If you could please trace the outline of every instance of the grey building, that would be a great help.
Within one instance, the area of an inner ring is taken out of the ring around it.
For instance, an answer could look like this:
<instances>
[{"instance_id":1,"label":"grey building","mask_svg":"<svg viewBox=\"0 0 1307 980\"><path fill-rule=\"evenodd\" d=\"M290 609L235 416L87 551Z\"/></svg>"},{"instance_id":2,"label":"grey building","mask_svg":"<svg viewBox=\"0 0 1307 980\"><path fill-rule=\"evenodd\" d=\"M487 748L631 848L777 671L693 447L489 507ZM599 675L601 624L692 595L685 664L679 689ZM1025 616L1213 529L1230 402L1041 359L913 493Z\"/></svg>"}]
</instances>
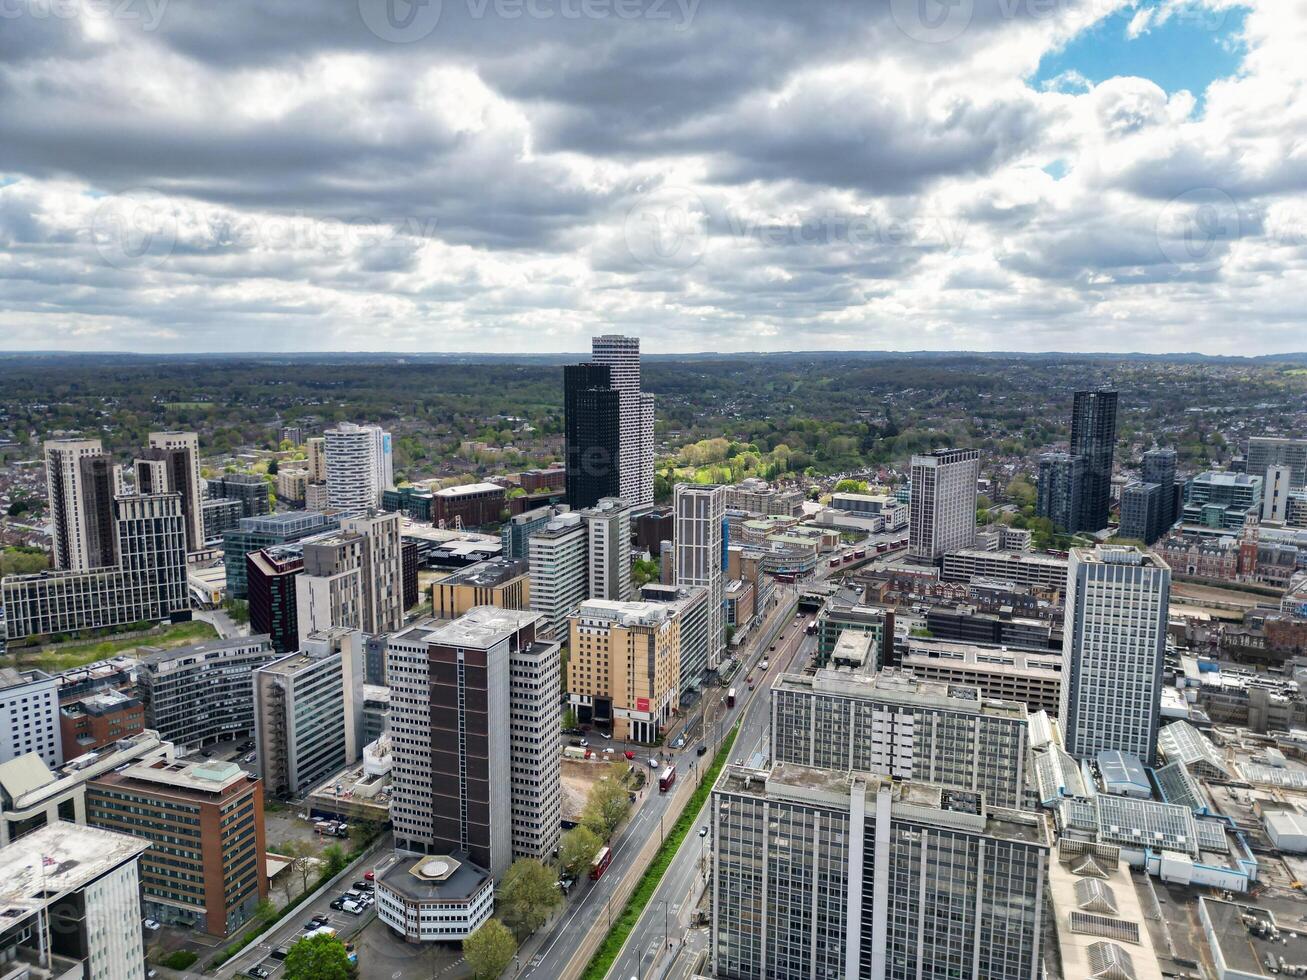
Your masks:
<instances>
[{"instance_id":1,"label":"grey building","mask_svg":"<svg viewBox=\"0 0 1307 980\"><path fill-rule=\"evenodd\" d=\"M981 794L859 773L825 771L782 763L767 772L729 765L713 789L710 813L713 846L712 953L714 976L721 978L818 978L822 980L912 980L944 977L1036 979L1044 944L1045 875L1050 855L1050 833L1043 817L1035 812L992 809Z\"/></svg>"},{"instance_id":2,"label":"grey building","mask_svg":"<svg viewBox=\"0 0 1307 980\"><path fill-rule=\"evenodd\" d=\"M1028 739L1027 709L1023 702L982 699L978 688L923 680L891 669L874 675L841 670L820 670L814 675L782 675L772 687L771 750L774 763L786 762L821 769L868 772L983 793L992 806L1020 807L1025 799Z\"/></svg>"},{"instance_id":3,"label":"grey building","mask_svg":"<svg viewBox=\"0 0 1307 980\"><path fill-rule=\"evenodd\" d=\"M1077 391L1074 395L1070 442L1070 454L1082 456L1086 462L1079 507L1079 526L1069 530L1096 531L1107 527L1110 513L1111 488L1116 432L1118 392L1111 390Z\"/></svg>"},{"instance_id":4,"label":"grey building","mask_svg":"<svg viewBox=\"0 0 1307 980\"><path fill-rule=\"evenodd\" d=\"M247 568L245 558L249 553L274 546L298 541L310 535L319 534L338 527L338 519L312 510L300 512L273 514L260 517L243 518L236 529L226 532L223 537L223 546L227 593L228 598L244 598L247 594Z\"/></svg>"},{"instance_id":5,"label":"grey building","mask_svg":"<svg viewBox=\"0 0 1307 980\"><path fill-rule=\"evenodd\" d=\"M1079 507L1082 501L1086 468L1084 457L1065 453L1048 453L1040 456L1036 508L1037 515L1049 519L1056 527L1066 531L1073 531L1079 528L1081 520Z\"/></svg>"},{"instance_id":6,"label":"grey building","mask_svg":"<svg viewBox=\"0 0 1307 980\"><path fill-rule=\"evenodd\" d=\"M52 769L61 765L64 760L61 735L58 679L40 670L21 671L5 666L0 671L0 763L34 752Z\"/></svg>"},{"instance_id":7,"label":"grey building","mask_svg":"<svg viewBox=\"0 0 1307 980\"><path fill-rule=\"evenodd\" d=\"M1196 475L1186 484L1184 508L1182 512L1183 522L1217 529L1236 530L1241 529L1248 515L1260 516L1264 479L1262 475L1239 474L1220 471L1208 471Z\"/></svg>"},{"instance_id":8,"label":"grey building","mask_svg":"<svg viewBox=\"0 0 1307 980\"><path fill-rule=\"evenodd\" d=\"M1102 546L1091 549L1073 549L1070 557L1063 654L1063 682L1059 715L1067 751L1077 758L1094 758L1102 750L1117 750L1137 756L1151 767L1155 761L1169 604L1170 568L1158 556L1127 547Z\"/></svg>"},{"instance_id":9,"label":"grey building","mask_svg":"<svg viewBox=\"0 0 1307 980\"><path fill-rule=\"evenodd\" d=\"M1246 473L1255 476L1264 476L1267 469L1275 464L1290 467L1290 482L1293 488L1307 487L1307 439L1261 436L1254 436L1249 438L1246 466Z\"/></svg>"},{"instance_id":10,"label":"grey building","mask_svg":"<svg viewBox=\"0 0 1307 980\"><path fill-rule=\"evenodd\" d=\"M725 568L728 542L725 515L725 489L720 486L678 484L674 490L675 539L674 544L674 584L684 587L703 587L709 591L709 646L706 668L716 671L725 652ZM681 684L700 681L700 677L681 676Z\"/></svg>"},{"instance_id":11,"label":"grey building","mask_svg":"<svg viewBox=\"0 0 1307 980\"><path fill-rule=\"evenodd\" d=\"M225 533L238 527L242 518L246 516L243 501L227 498L205 499L202 504L203 537L205 542L220 541Z\"/></svg>"},{"instance_id":12,"label":"grey building","mask_svg":"<svg viewBox=\"0 0 1307 980\"><path fill-rule=\"evenodd\" d=\"M909 556L919 561L937 562L945 553L974 546L976 531L976 505L979 470L979 452L974 450L948 449L911 457L911 493L909 513Z\"/></svg>"},{"instance_id":13,"label":"grey building","mask_svg":"<svg viewBox=\"0 0 1307 980\"><path fill-rule=\"evenodd\" d=\"M1164 534L1163 513L1166 508L1166 496L1162 486L1156 483L1136 482L1128 485L1121 491L1119 533L1121 537L1140 541L1149 546Z\"/></svg>"},{"instance_id":14,"label":"grey building","mask_svg":"<svg viewBox=\"0 0 1307 980\"><path fill-rule=\"evenodd\" d=\"M141 648L142 657L136 680L145 710L146 727L159 733L165 739L184 746L202 746L219 740L253 736L254 729L253 671L278 657L266 635L219 640L168 650Z\"/></svg>"},{"instance_id":15,"label":"grey building","mask_svg":"<svg viewBox=\"0 0 1307 980\"><path fill-rule=\"evenodd\" d=\"M500 530L501 544L501 558L524 559L529 558L529 540L532 535L547 526L550 520L569 509L567 504L542 506L513 516L503 523Z\"/></svg>"},{"instance_id":16,"label":"grey building","mask_svg":"<svg viewBox=\"0 0 1307 980\"><path fill-rule=\"evenodd\" d=\"M712 618L709 614L710 593L704 586L684 587L649 583L642 587L640 600L650 602L664 602L674 605L679 624L679 648L680 652L679 675L680 698L683 705L692 701L701 687L707 667Z\"/></svg>"},{"instance_id":17,"label":"grey building","mask_svg":"<svg viewBox=\"0 0 1307 980\"><path fill-rule=\"evenodd\" d=\"M262 476L255 474L236 474L223 474L225 475L207 481L208 499L233 499L241 502L244 517L249 518L268 514L271 509L269 484Z\"/></svg>"},{"instance_id":18,"label":"grey building","mask_svg":"<svg viewBox=\"0 0 1307 980\"><path fill-rule=\"evenodd\" d=\"M1159 515L1159 522L1163 533L1171 528L1179 519L1179 492L1176 480L1177 454L1174 449L1164 448L1157 448L1144 453L1142 457L1141 482L1158 484L1161 489L1161 509Z\"/></svg>"},{"instance_id":19,"label":"grey building","mask_svg":"<svg viewBox=\"0 0 1307 980\"><path fill-rule=\"evenodd\" d=\"M627 601L631 593L631 507L619 498L607 497L599 500L594 506L580 511L587 528L587 598Z\"/></svg>"}]
</instances>

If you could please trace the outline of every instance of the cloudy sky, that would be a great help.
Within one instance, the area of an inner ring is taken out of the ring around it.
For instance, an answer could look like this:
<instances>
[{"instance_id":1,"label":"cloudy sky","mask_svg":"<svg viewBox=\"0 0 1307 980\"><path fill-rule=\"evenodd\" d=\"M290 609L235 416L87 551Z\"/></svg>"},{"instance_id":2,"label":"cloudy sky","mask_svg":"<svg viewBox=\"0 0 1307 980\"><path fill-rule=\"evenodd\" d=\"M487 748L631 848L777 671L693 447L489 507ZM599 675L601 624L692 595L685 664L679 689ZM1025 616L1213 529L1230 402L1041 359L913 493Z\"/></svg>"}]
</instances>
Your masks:
<instances>
[{"instance_id":1,"label":"cloudy sky","mask_svg":"<svg viewBox=\"0 0 1307 980\"><path fill-rule=\"evenodd\" d=\"M1307 3L1280 0L605 0L0 0L0 348L106 350L584 350L591 332L638 332L647 350L928 349L1274 352L1307 349L1304 303L1307 265Z\"/></svg>"}]
</instances>

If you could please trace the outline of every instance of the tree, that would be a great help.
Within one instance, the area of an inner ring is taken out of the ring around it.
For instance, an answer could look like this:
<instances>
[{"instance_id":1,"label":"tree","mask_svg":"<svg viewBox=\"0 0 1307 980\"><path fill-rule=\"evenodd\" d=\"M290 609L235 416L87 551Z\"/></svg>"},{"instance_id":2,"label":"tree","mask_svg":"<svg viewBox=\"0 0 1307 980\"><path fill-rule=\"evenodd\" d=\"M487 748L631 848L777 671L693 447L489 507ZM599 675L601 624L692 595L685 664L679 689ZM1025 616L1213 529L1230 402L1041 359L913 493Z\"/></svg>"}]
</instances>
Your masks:
<instances>
[{"instance_id":1,"label":"tree","mask_svg":"<svg viewBox=\"0 0 1307 980\"><path fill-rule=\"evenodd\" d=\"M302 892L308 892L308 882L316 864L313 846L305 841L291 840L284 843L279 852L291 859L290 870L300 878Z\"/></svg>"},{"instance_id":2,"label":"tree","mask_svg":"<svg viewBox=\"0 0 1307 980\"><path fill-rule=\"evenodd\" d=\"M641 559L634 560L632 571L632 581L637 588L653 581L657 581L660 576L660 560L651 558L647 560Z\"/></svg>"},{"instance_id":3,"label":"tree","mask_svg":"<svg viewBox=\"0 0 1307 980\"><path fill-rule=\"evenodd\" d=\"M576 728L578 724L577 714L573 708L569 707L562 712L561 728L565 730L571 730Z\"/></svg>"},{"instance_id":4,"label":"tree","mask_svg":"<svg viewBox=\"0 0 1307 980\"><path fill-rule=\"evenodd\" d=\"M571 875L576 876L587 870L602 844L600 838L586 826L581 825L571 829L561 836L558 853L560 866Z\"/></svg>"},{"instance_id":5,"label":"tree","mask_svg":"<svg viewBox=\"0 0 1307 980\"><path fill-rule=\"evenodd\" d=\"M498 891L498 902L504 922L520 938L527 937L543 925L549 914L562 898L553 872L538 860L530 857L516 860L505 875Z\"/></svg>"},{"instance_id":6,"label":"tree","mask_svg":"<svg viewBox=\"0 0 1307 980\"><path fill-rule=\"evenodd\" d=\"M834 492L841 493L853 493L864 494L868 492L868 484L864 481L852 479L842 479L835 484Z\"/></svg>"},{"instance_id":7,"label":"tree","mask_svg":"<svg viewBox=\"0 0 1307 980\"><path fill-rule=\"evenodd\" d=\"M352 980L358 973L350 962L343 942L334 936L325 934L316 934L299 940L293 943L285 959L283 977L287 980Z\"/></svg>"},{"instance_id":8,"label":"tree","mask_svg":"<svg viewBox=\"0 0 1307 980\"><path fill-rule=\"evenodd\" d=\"M497 919L490 919L462 942L464 957L477 978L496 978L505 970L517 951L517 943L511 931Z\"/></svg>"},{"instance_id":9,"label":"tree","mask_svg":"<svg viewBox=\"0 0 1307 980\"><path fill-rule=\"evenodd\" d=\"M267 469L267 474L270 476L276 476L279 471L279 464L276 458L270 460Z\"/></svg>"},{"instance_id":10,"label":"tree","mask_svg":"<svg viewBox=\"0 0 1307 980\"><path fill-rule=\"evenodd\" d=\"M338 844L333 843L325 848L322 853L322 859L325 865L323 873L324 878L330 878L344 869L348 862L343 848Z\"/></svg>"},{"instance_id":11,"label":"tree","mask_svg":"<svg viewBox=\"0 0 1307 980\"><path fill-rule=\"evenodd\" d=\"M607 840L629 811L630 803L627 790L621 783L620 766L612 766L609 774L591 786L581 822L602 840Z\"/></svg>"}]
</instances>

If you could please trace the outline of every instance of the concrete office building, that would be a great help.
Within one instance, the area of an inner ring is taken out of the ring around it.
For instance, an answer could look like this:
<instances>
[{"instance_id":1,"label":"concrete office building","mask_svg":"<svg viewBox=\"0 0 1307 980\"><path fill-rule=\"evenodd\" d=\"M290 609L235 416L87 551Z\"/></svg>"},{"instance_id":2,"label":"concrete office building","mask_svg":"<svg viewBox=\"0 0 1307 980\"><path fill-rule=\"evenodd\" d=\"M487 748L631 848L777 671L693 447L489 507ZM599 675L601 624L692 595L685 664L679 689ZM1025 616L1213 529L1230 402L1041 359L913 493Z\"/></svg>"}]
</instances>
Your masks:
<instances>
[{"instance_id":1,"label":"concrete office building","mask_svg":"<svg viewBox=\"0 0 1307 980\"><path fill-rule=\"evenodd\" d=\"M673 509L675 520L674 559L674 584L686 588L703 587L709 592L709 643L707 671L716 671L725 653L725 619L724 604L726 555L728 543L725 527L725 489L720 486L678 484L674 491ZM701 678L684 677L678 683L698 682Z\"/></svg>"},{"instance_id":2,"label":"concrete office building","mask_svg":"<svg viewBox=\"0 0 1307 980\"><path fill-rule=\"evenodd\" d=\"M1078 528L1081 523L1080 507L1083 500L1086 465L1084 457L1065 453L1048 453L1040 456L1037 491L1036 512L1038 516L1048 518L1055 527L1067 531Z\"/></svg>"},{"instance_id":3,"label":"concrete office building","mask_svg":"<svg viewBox=\"0 0 1307 980\"><path fill-rule=\"evenodd\" d=\"M983 698L1025 703L1028 712L1045 711L1056 718L1060 704L1062 658L1060 652L1047 651L1043 653L984 644L966 643L927 638L910 637L899 661L901 668L925 680L977 688Z\"/></svg>"},{"instance_id":4,"label":"concrete office building","mask_svg":"<svg viewBox=\"0 0 1307 980\"><path fill-rule=\"evenodd\" d=\"M1160 538L1166 529L1163 522L1167 504L1166 495L1162 486L1156 483L1133 482L1121 490L1120 507L1119 537L1138 540L1149 546Z\"/></svg>"},{"instance_id":5,"label":"concrete office building","mask_svg":"<svg viewBox=\"0 0 1307 980\"><path fill-rule=\"evenodd\" d=\"M610 731L615 738L650 743L656 741L679 705L680 623L675 610L664 603L588 600L570 621L568 677L566 684L570 706L583 724L593 724Z\"/></svg>"},{"instance_id":6,"label":"concrete office building","mask_svg":"<svg viewBox=\"0 0 1307 980\"><path fill-rule=\"evenodd\" d=\"M60 570L81 571L113 563L111 555L106 562L104 550L108 545L101 530L107 521L112 521L112 498L122 491L121 480L110 456L104 453L99 439L87 440L49 440L43 446L46 473L48 514L50 519L53 567Z\"/></svg>"},{"instance_id":7,"label":"concrete office building","mask_svg":"<svg viewBox=\"0 0 1307 980\"><path fill-rule=\"evenodd\" d=\"M147 975L142 929L140 859L151 845L138 837L67 823L56 823L33 832L21 841L0 848L0 960L6 980L134 980Z\"/></svg>"},{"instance_id":8,"label":"concrete office building","mask_svg":"<svg viewBox=\"0 0 1307 980\"><path fill-rule=\"evenodd\" d=\"M478 606L493 606L504 609L523 610L531 608L529 562L501 557L478 563L456 571L432 585L433 615L441 619L456 619Z\"/></svg>"},{"instance_id":9,"label":"concrete office building","mask_svg":"<svg viewBox=\"0 0 1307 980\"><path fill-rule=\"evenodd\" d=\"M1111 484L1116 436L1118 392L1111 390L1094 390L1074 393L1070 442L1070 453L1084 458L1085 470L1081 488L1081 501L1078 509L1080 526L1069 530L1097 531L1108 526L1111 496Z\"/></svg>"},{"instance_id":10,"label":"concrete office building","mask_svg":"<svg viewBox=\"0 0 1307 980\"><path fill-rule=\"evenodd\" d=\"M529 559L529 540L532 534L542 529L555 517L570 510L567 504L538 507L513 516L503 523L500 530L501 544L501 557L507 559Z\"/></svg>"},{"instance_id":11,"label":"concrete office building","mask_svg":"<svg viewBox=\"0 0 1307 980\"><path fill-rule=\"evenodd\" d=\"M516 857L548 859L558 844L561 810L559 720L561 690L559 644L536 639L537 613L480 607L449 624L419 624L392 636L387 649L393 755L391 814L397 848L427 854L463 852L498 880Z\"/></svg>"},{"instance_id":12,"label":"concrete office building","mask_svg":"<svg viewBox=\"0 0 1307 980\"><path fill-rule=\"evenodd\" d=\"M631 508L621 498L601 498L594 507L583 509L581 514L587 528L587 593L589 598L625 601L631 596Z\"/></svg>"},{"instance_id":13,"label":"concrete office building","mask_svg":"<svg viewBox=\"0 0 1307 980\"><path fill-rule=\"evenodd\" d=\"M178 620L189 616L185 529L178 494L118 497L114 503L114 549L118 559L114 566L83 571L57 571L5 577L0 583L0 603L5 609L4 624L7 639L12 639L119 626L142 621Z\"/></svg>"},{"instance_id":14,"label":"concrete office building","mask_svg":"<svg viewBox=\"0 0 1307 980\"><path fill-rule=\"evenodd\" d=\"M61 739L58 678L36 669L20 671L10 667L0 667L0 763L34 752L50 767L55 768L63 764L64 754Z\"/></svg>"},{"instance_id":15,"label":"concrete office building","mask_svg":"<svg viewBox=\"0 0 1307 980\"><path fill-rule=\"evenodd\" d=\"M244 518L257 517L271 513L270 487L266 479L261 475L250 473L230 473L206 481L208 499L234 500L240 501Z\"/></svg>"},{"instance_id":16,"label":"concrete office building","mask_svg":"<svg viewBox=\"0 0 1307 980\"><path fill-rule=\"evenodd\" d=\"M1062 589L1066 586L1067 560L1046 554L1026 552L991 552L966 548L944 555L940 577L944 581L969 582L977 578L1014 583L1018 585Z\"/></svg>"},{"instance_id":17,"label":"concrete office building","mask_svg":"<svg viewBox=\"0 0 1307 980\"><path fill-rule=\"evenodd\" d=\"M337 519L312 510L302 512L277 514L243 519L236 530L227 532L223 539L224 564L226 572L227 595L231 598L243 598L247 596L246 555L257 550L299 541L308 536L323 533L339 526Z\"/></svg>"},{"instance_id":18,"label":"concrete office building","mask_svg":"<svg viewBox=\"0 0 1307 980\"><path fill-rule=\"evenodd\" d=\"M622 396L612 381L612 368L607 365L584 363L564 366L565 457L567 501L572 508L590 507L603 497L621 496Z\"/></svg>"},{"instance_id":19,"label":"concrete office building","mask_svg":"<svg viewBox=\"0 0 1307 980\"><path fill-rule=\"evenodd\" d=\"M826 669L811 675L782 675L772 687L771 759L821 769L866 772L939 784L948 788L981 792L991 806L1020 807L1025 797L1029 742L1027 710L1020 702L983 699L975 688L922 680L906 672L887 670L876 674Z\"/></svg>"},{"instance_id":20,"label":"concrete office building","mask_svg":"<svg viewBox=\"0 0 1307 980\"><path fill-rule=\"evenodd\" d=\"M142 647L137 682L145 709L146 726L168 740L184 746L203 746L220 740L252 736L254 728L253 671L277 657L267 636L236 637L167 650Z\"/></svg>"},{"instance_id":21,"label":"concrete office building","mask_svg":"<svg viewBox=\"0 0 1307 980\"><path fill-rule=\"evenodd\" d=\"M1260 516L1262 504L1264 477L1246 474L1215 471L1208 471L1194 476L1186 485L1182 517L1184 522L1219 530L1240 530L1249 515Z\"/></svg>"},{"instance_id":22,"label":"concrete office building","mask_svg":"<svg viewBox=\"0 0 1307 980\"><path fill-rule=\"evenodd\" d=\"M355 633L334 644L323 641L311 642L309 649L291 654L257 668L253 677L256 746L266 792L275 798L301 798L321 782L359 759L361 750L364 669L361 636Z\"/></svg>"},{"instance_id":23,"label":"concrete office building","mask_svg":"<svg viewBox=\"0 0 1307 980\"><path fill-rule=\"evenodd\" d=\"M390 433L375 425L357 425L346 421L324 432L324 446L329 505L347 514L359 514L381 506L383 491L393 487L393 464Z\"/></svg>"},{"instance_id":24,"label":"concrete office building","mask_svg":"<svg viewBox=\"0 0 1307 980\"><path fill-rule=\"evenodd\" d=\"M376 885L378 919L409 943L433 942L456 943L472 934L491 917L494 908L492 879L488 873L474 864L462 853L435 856L400 853L390 868L379 875Z\"/></svg>"},{"instance_id":25,"label":"concrete office building","mask_svg":"<svg viewBox=\"0 0 1307 980\"><path fill-rule=\"evenodd\" d=\"M1102 750L1119 750L1136 756L1151 767L1155 761L1169 603L1170 569L1158 556L1132 548L1102 546L1092 549L1073 549L1069 563L1063 655L1063 683L1059 716L1067 751L1078 759L1093 758Z\"/></svg>"},{"instance_id":26,"label":"concrete office building","mask_svg":"<svg viewBox=\"0 0 1307 980\"><path fill-rule=\"evenodd\" d=\"M1263 476L1271 466L1287 466L1290 471L1289 483L1296 489L1307 486L1307 439L1264 436L1254 436L1249 439L1245 471L1251 476Z\"/></svg>"},{"instance_id":27,"label":"concrete office building","mask_svg":"<svg viewBox=\"0 0 1307 980\"><path fill-rule=\"evenodd\" d=\"M246 556L246 569L250 632L255 635L267 635L275 651L282 654L299 648L297 600L298 576L303 567L303 547L293 544L272 547L253 552Z\"/></svg>"},{"instance_id":28,"label":"concrete office building","mask_svg":"<svg viewBox=\"0 0 1307 980\"><path fill-rule=\"evenodd\" d=\"M153 844L141 859L141 880L146 914L162 923L186 925L215 936L227 936L252 918L259 901L268 896L262 782L230 762L208 761L193 765L162 760L139 763L101 776L88 783L86 801L88 825L138 837Z\"/></svg>"},{"instance_id":29,"label":"concrete office building","mask_svg":"<svg viewBox=\"0 0 1307 980\"><path fill-rule=\"evenodd\" d=\"M137 493L151 492L156 493L171 492L180 494L182 499L182 511L186 521L187 546L190 551L199 551L205 544L202 505L206 496L204 482L201 477L199 442L196 432L170 431L149 432L148 441L151 457L163 461L166 466L166 485L151 491L144 491L138 486Z\"/></svg>"},{"instance_id":30,"label":"concrete office building","mask_svg":"<svg viewBox=\"0 0 1307 980\"><path fill-rule=\"evenodd\" d=\"M940 450L924 455L913 455L911 463L911 502L909 506L909 556L917 561L936 562L946 553L972 547L975 543L977 484L979 473L979 452L975 450Z\"/></svg>"},{"instance_id":31,"label":"concrete office building","mask_svg":"<svg viewBox=\"0 0 1307 980\"><path fill-rule=\"evenodd\" d=\"M713 843L712 962L714 976L735 979L816 977L867 980L902 978L970 977L979 980L1039 977L1044 925L1044 891L1051 841L1048 827L1040 813L992 808L981 794L868 774L818 770L781 762L769 772L728 765L714 788L709 811Z\"/></svg>"},{"instance_id":32,"label":"concrete office building","mask_svg":"<svg viewBox=\"0 0 1307 980\"><path fill-rule=\"evenodd\" d=\"M567 621L587 596L588 576L588 538L587 527L579 513L573 512L557 517L530 538L529 549L530 602L532 610L541 614L542 618L537 627L540 636L545 638L565 636L568 628Z\"/></svg>"},{"instance_id":33,"label":"concrete office building","mask_svg":"<svg viewBox=\"0 0 1307 980\"><path fill-rule=\"evenodd\" d=\"M609 334L592 338L591 362L610 368L610 384L619 394L619 496L632 505L653 503L653 461L654 397L640 390L640 338ZM572 501L573 506L588 506Z\"/></svg>"}]
</instances>

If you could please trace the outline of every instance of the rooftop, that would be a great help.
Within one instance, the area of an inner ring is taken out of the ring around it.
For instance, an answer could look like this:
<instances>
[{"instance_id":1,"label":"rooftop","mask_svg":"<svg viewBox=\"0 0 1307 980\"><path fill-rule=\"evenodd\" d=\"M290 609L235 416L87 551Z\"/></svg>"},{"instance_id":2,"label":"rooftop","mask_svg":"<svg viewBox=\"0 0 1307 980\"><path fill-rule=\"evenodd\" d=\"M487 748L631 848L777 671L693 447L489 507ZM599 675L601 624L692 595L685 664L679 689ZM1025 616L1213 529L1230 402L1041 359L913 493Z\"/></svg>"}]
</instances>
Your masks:
<instances>
[{"instance_id":1,"label":"rooftop","mask_svg":"<svg viewBox=\"0 0 1307 980\"><path fill-rule=\"evenodd\" d=\"M781 674L773 685L775 691L809 692L853 698L884 701L1001 717L1025 721L1028 717L1027 707L1021 702L981 698L979 688L918 678L909 672L889 668L873 674L833 669L821 669L812 674Z\"/></svg>"},{"instance_id":2,"label":"rooftop","mask_svg":"<svg viewBox=\"0 0 1307 980\"><path fill-rule=\"evenodd\" d=\"M170 789L206 794L220 794L235 784L247 781L250 776L235 763L212 760L191 764L179 761L158 760L138 763L114 772L103 778L116 778L115 781L130 781L151 783Z\"/></svg>"},{"instance_id":3,"label":"rooftop","mask_svg":"<svg viewBox=\"0 0 1307 980\"><path fill-rule=\"evenodd\" d=\"M0 918L13 918L37 909L45 902L78 890L127 861L131 860L151 847L146 840L93 827L58 821L35 830L0 850Z\"/></svg>"},{"instance_id":4,"label":"rooftop","mask_svg":"<svg viewBox=\"0 0 1307 980\"><path fill-rule=\"evenodd\" d=\"M395 862L379 878L381 886L405 898L414 901L464 903L490 884L491 879L489 873L475 864L464 854L438 855L422 855L397 851Z\"/></svg>"},{"instance_id":5,"label":"rooftop","mask_svg":"<svg viewBox=\"0 0 1307 980\"><path fill-rule=\"evenodd\" d=\"M584 620L597 620L624 627L655 626L667 622L674 612L666 602L624 601L593 599L582 602L577 615Z\"/></svg>"},{"instance_id":6,"label":"rooftop","mask_svg":"<svg viewBox=\"0 0 1307 980\"><path fill-rule=\"evenodd\" d=\"M528 610L512 610L489 606L476 606L457 619L439 626L428 634L426 641L444 646L488 649L524 627L538 620L541 614Z\"/></svg>"},{"instance_id":7,"label":"rooftop","mask_svg":"<svg viewBox=\"0 0 1307 980\"><path fill-rule=\"evenodd\" d=\"M491 559L457 570L440 581L440 585L469 585L477 587L495 587L529 573L529 563L525 560L513 559L500 557Z\"/></svg>"},{"instance_id":8,"label":"rooftop","mask_svg":"<svg viewBox=\"0 0 1307 980\"><path fill-rule=\"evenodd\" d=\"M1298 928L1279 922L1271 910L1257 906L1223 901L1203 896L1199 900L1200 915L1210 926L1211 951L1218 967L1245 977L1267 977L1271 975L1270 962L1276 965L1276 973L1280 973L1279 962L1296 965L1307 965L1307 939Z\"/></svg>"},{"instance_id":9,"label":"rooftop","mask_svg":"<svg viewBox=\"0 0 1307 980\"><path fill-rule=\"evenodd\" d=\"M498 484L486 482L480 482L471 484L445 488L434 492L434 496L449 497L455 497L495 492L506 493L505 488Z\"/></svg>"},{"instance_id":10,"label":"rooftop","mask_svg":"<svg viewBox=\"0 0 1307 980\"><path fill-rule=\"evenodd\" d=\"M21 672L11 667L0 667L0 690L28 684L52 680L51 675L39 670L34 669Z\"/></svg>"},{"instance_id":11,"label":"rooftop","mask_svg":"<svg viewBox=\"0 0 1307 980\"><path fill-rule=\"evenodd\" d=\"M250 647L260 647L267 651L272 650L267 634L252 635L210 640L196 644L181 647L166 649L145 646L139 647L140 661L144 667L155 667L184 660L190 657L199 657L212 652Z\"/></svg>"},{"instance_id":12,"label":"rooftop","mask_svg":"<svg viewBox=\"0 0 1307 980\"><path fill-rule=\"evenodd\" d=\"M320 664L329 658L328 654L315 652L297 651L270 662L258 668L258 674L275 674L285 676L293 676L312 666Z\"/></svg>"}]
</instances>

